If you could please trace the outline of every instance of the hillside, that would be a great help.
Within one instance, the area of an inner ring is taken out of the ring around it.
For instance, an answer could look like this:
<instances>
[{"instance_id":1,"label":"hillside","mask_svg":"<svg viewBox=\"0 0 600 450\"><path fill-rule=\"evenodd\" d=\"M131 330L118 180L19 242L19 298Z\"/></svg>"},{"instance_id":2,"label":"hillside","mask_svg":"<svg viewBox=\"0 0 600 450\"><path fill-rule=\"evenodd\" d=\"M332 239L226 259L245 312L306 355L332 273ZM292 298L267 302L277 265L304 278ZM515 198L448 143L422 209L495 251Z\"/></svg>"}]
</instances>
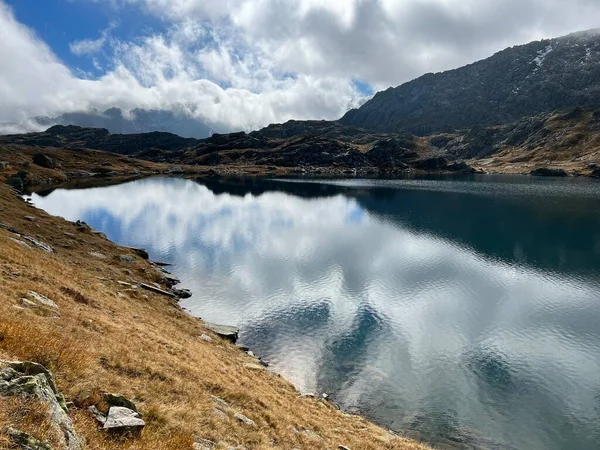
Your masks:
<instances>
[{"instance_id":1,"label":"hillside","mask_svg":"<svg viewBox=\"0 0 600 450\"><path fill-rule=\"evenodd\" d=\"M211 170L216 173L236 173L252 171L256 173L319 173L331 175L381 175L417 172L460 172L529 173L535 170L548 168L562 170L568 175L600 176L600 110L574 108L569 110L540 114L507 124L438 133L424 137L403 133L378 133L325 121L290 121L283 124L275 124L251 133L216 134L204 140L184 138L169 133L111 134L108 130L70 126L55 126L45 132L0 136L0 150L26 148L72 150L73 154L88 155L90 149L107 151L153 162L187 166L186 172ZM91 162L86 171L101 174L112 171Z\"/></svg>"},{"instance_id":2,"label":"hillside","mask_svg":"<svg viewBox=\"0 0 600 450\"><path fill-rule=\"evenodd\" d=\"M378 93L361 107L348 112L339 120L341 124L381 132L409 131L416 134L424 135L436 132L515 122L525 117L551 111L576 107L600 106L600 30L592 30L549 40L539 41L506 49L484 60L447 72L425 75L412 81Z\"/></svg>"}]
</instances>

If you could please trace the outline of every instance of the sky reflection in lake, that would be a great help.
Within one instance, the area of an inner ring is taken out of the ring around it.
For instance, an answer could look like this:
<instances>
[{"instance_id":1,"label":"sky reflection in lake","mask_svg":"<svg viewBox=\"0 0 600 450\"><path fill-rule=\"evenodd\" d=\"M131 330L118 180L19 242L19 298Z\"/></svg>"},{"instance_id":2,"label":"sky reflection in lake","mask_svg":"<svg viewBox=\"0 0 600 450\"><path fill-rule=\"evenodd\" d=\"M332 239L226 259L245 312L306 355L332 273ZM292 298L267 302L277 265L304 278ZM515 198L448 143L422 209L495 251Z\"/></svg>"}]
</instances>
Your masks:
<instances>
[{"instance_id":1,"label":"sky reflection in lake","mask_svg":"<svg viewBox=\"0 0 600 450\"><path fill-rule=\"evenodd\" d=\"M182 305L207 320L241 326L241 339L304 391L330 392L343 407L362 412L385 425L443 446L545 449L596 449L600 438L600 224L600 184L555 184L523 178L485 181L469 180L347 181L296 183L281 181L201 181L156 178L109 187L80 190L57 190L44 197L34 195L34 203L54 214L86 221L119 243L148 248L153 259L174 263L173 270L195 294Z\"/></svg>"}]
</instances>

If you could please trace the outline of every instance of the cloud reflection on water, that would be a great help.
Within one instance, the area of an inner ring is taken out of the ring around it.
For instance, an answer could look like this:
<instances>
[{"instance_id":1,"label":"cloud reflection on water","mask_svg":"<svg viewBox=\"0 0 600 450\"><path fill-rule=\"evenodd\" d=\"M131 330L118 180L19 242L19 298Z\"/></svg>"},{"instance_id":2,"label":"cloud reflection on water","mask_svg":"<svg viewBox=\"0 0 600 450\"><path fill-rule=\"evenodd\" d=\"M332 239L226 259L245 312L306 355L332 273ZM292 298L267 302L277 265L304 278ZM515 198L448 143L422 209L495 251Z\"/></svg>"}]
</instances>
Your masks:
<instances>
[{"instance_id":1,"label":"cloud reflection on water","mask_svg":"<svg viewBox=\"0 0 600 450\"><path fill-rule=\"evenodd\" d=\"M365 210L355 198L339 195L307 199L280 192L241 196L218 194L190 180L150 179L113 187L71 191L57 190L45 198L35 197L35 204L71 220L84 219L119 242L148 248L153 258L175 262L174 270L195 295L183 305L206 320L240 325L242 339L273 363L273 367L305 391L333 392L343 406L362 410L384 423L405 430L414 430L431 440L465 433L464 427L481 431L496 442L530 448L557 448L577 435L582 448L592 448L580 430L595 438L600 417L600 328L600 297L595 280L588 281L492 258L430 232L416 231Z\"/></svg>"}]
</instances>

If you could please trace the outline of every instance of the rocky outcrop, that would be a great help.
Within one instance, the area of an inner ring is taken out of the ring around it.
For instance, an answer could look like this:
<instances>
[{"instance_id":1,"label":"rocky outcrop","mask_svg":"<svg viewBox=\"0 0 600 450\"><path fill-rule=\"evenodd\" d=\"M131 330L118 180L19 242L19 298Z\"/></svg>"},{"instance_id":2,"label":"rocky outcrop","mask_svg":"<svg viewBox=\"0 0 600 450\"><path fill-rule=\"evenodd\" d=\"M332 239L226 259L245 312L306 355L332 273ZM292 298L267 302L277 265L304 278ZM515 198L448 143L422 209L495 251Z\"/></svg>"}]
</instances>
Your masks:
<instances>
[{"instance_id":1,"label":"rocky outcrop","mask_svg":"<svg viewBox=\"0 0 600 450\"><path fill-rule=\"evenodd\" d=\"M0 361L0 396L17 396L36 399L47 407L48 415L51 425L57 431L56 435L61 439L60 445L63 450L80 450L84 447L82 440L76 433L72 422L67 413L67 408L63 397L58 391L52 373L43 366L34 362L6 361Z\"/></svg>"},{"instance_id":2,"label":"rocky outcrop","mask_svg":"<svg viewBox=\"0 0 600 450\"><path fill-rule=\"evenodd\" d=\"M3 431L8 437L11 444L11 448L21 450L53 450L51 446L47 443L39 440L29 434L10 427Z\"/></svg>"},{"instance_id":3,"label":"rocky outcrop","mask_svg":"<svg viewBox=\"0 0 600 450\"><path fill-rule=\"evenodd\" d=\"M38 153L33 156L33 163L41 167L49 169L54 169L55 165L52 159L46 155L42 153Z\"/></svg>"},{"instance_id":4,"label":"rocky outcrop","mask_svg":"<svg viewBox=\"0 0 600 450\"><path fill-rule=\"evenodd\" d=\"M216 324L208 322L204 322L204 327L209 330L213 332L219 336L234 343L237 341L239 333L239 329L233 326Z\"/></svg>"},{"instance_id":5,"label":"rocky outcrop","mask_svg":"<svg viewBox=\"0 0 600 450\"><path fill-rule=\"evenodd\" d=\"M425 75L398 87L379 92L358 109L351 110L340 119L341 124L375 131L392 133L404 130L420 135L449 130L471 128L478 125L488 125L508 123L540 113L579 106L600 106L600 32L577 33L556 39L539 41L506 49L487 59L447 72Z\"/></svg>"}]
</instances>

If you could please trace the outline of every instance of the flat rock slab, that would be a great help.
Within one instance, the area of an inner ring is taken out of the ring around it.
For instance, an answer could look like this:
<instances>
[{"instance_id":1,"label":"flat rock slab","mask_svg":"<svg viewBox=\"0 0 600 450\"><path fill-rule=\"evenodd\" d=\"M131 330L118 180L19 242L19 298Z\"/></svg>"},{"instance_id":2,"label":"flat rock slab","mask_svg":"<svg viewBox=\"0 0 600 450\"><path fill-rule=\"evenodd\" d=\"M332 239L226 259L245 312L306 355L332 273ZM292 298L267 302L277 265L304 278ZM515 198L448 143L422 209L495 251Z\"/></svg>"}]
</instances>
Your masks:
<instances>
[{"instance_id":1,"label":"flat rock slab","mask_svg":"<svg viewBox=\"0 0 600 450\"><path fill-rule=\"evenodd\" d=\"M145 423L141 418L140 414L128 408L116 406L110 408L105 422L103 428L108 431L128 433L126 432L139 433L145 427Z\"/></svg>"},{"instance_id":2,"label":"flat rock slab","mask_svg":"<svg viewBox=\"0 0 600 450\"><path fill-rule=\"evenodd\" d=\"M233 326L216 324L208 322L204 322L204 327L209 330L213 332L219 336L230 341L234 343L237 341L239 333L239 328Z\"/></svg>"},{"instance_id":3,"label":"flat rock slab","mask_svg":"<svg viewBox=\"0 0 600 450\"><path fill-rule=\"evenodd\" d=\"M156 287L145 283L139 283L140 286L145 289L162 295L167 296L171 298L177 299L176 295L172 293Z\"/></svg>"}]
</instances>

